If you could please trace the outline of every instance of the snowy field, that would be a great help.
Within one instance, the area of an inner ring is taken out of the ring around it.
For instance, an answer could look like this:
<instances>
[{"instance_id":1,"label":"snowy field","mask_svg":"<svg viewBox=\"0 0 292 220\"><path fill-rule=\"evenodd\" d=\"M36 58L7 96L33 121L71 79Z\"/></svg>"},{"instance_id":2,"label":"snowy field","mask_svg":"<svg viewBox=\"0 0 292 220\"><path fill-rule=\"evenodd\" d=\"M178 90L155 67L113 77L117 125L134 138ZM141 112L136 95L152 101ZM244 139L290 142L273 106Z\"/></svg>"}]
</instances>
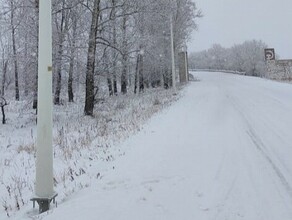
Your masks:
<instances>
[{"instance_id":1,"label":"snowy field","mask_svg":"<svg viewBox=\"0 0 292 220\"><path fill-rule=\"evenodd\" d=\"M140 132L127 139L121 144L115 145L117 149L123 149L123 155L107 162L109 169L88 187L68 196L61 196L57 207L41 215L36 215L37 211L28 206L14 216L15 219L76 220L82 219L123 220L242 220L292 220L292 214L292 92L292 85L263 79L222 73L198 73L193 74L201 81L190 83L183 92L183 97L168 108L151 118ZM99 162L92 162L91 172L99 173L102 166ZM90 151L81 151L77 153L84 154L83 160L89 157ZM74 173L85 165L73 165ZM77 184L66 177L65 184ZM33 167L33 158L28 162L20 159L20 163L30 163ZM57 191L61 194L66 187L57 187ZM65 165L56 163L55 169ZM15 157L7 152L6 156ZM6 169L3 175L7 176Z\"/></svg>"},{"instance_id":2,"label":"snowy field","mask_svg":"<svg viewBox=\"0 0 292 220\"><path fill-rule=\"evenodd\" d=\"M59 195L57 200L61 205L72 194L84 188L86 188L100 181L108 170L114 169L111 162L124 155L125 149L121 148L119 144L142 128L146 121L153 115L169 105L180 97L179 93L174 95L173 91L169 90L153 89L146 92L138 96L134 95L123 96L101 99L99 104L96 105L96 110L94 118L83 116L83 104L82 96L76 98L77 102L54 107L54 160L55 188ZM0 125L0 195L1 202L0 213L0 219L25 219L38 213L38 209L32 209L32 202L29 201L32 196L34 191L35 169L35 150L36 128L36 118L35 111L31 109L31 103L26 101L16 102L10 101L6 109L7 125Z\"/></svg>"}]
</instances>

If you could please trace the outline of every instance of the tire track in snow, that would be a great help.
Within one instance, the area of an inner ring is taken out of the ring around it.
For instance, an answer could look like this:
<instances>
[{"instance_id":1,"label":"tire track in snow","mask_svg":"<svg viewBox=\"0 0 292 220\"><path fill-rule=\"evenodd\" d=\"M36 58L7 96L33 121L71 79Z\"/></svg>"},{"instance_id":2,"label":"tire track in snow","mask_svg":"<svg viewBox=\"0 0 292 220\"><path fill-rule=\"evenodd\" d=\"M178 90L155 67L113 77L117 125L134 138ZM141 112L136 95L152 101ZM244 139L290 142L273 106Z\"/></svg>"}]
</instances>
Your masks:
<instances>
[{"instance_id":1,"label":"tire track in snow","mask_svg":"<svg viewBox=\"0 0 292 220\"><path fill-rule=\"evenodd\" d=\"M256 133L246 116L239 107L235 101L235 100L228 96L228 97L230 101L233 105L234 107L241 116L245 123L247 127L247 131L246 132L249 137L254 144L256 148L265 159L272 168L282 184L288 193L291 198L292 198L292 188L279 167L276 165L266 151L267 148L260 138Z\"/></svg>"},{"instance_id":2,"label":"tire track in snow","mask_svg":"<svg viewBox=\"0 0 292 220\"><path fill-rule=\"evenodd\" d=\"M275 172L284 186L288 192L291 198L292 198L292 189L289 183L286 179L282 172L281 171L276 165L266 152L262 149L265 148L265 147L261 140L258 138L252 128L247 131L247 133L256 147L261 153L269 163L272 167Z\"/></svg>"}]
</instances>

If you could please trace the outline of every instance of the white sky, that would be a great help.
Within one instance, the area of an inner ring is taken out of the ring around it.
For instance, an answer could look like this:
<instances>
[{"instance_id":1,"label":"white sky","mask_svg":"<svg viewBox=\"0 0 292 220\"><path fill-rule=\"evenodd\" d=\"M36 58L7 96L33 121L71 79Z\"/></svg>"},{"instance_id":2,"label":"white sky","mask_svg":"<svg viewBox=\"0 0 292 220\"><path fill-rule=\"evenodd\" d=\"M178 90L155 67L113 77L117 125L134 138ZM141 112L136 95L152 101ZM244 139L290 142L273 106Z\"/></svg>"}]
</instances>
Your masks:
<instances>
[{"instance_id":1,"label":"white sky","mask_svg":"<svg viewBox=\"0 0 292 220\"><path fill-rule=\"evenodd\" d=\"M214 43L218 43L225 47L230 47L236 43L241 43L245 41L254 39L264 41L270 47L275 48L275 52L279 55L281 59L285 59L292 58L292 0L195 0L198 7L203 11L204 17L198 20L199 26L199 31L193 33L191 42L188 44L190 52L199 51L210 48Z\"/></svg>"}]
</instances>

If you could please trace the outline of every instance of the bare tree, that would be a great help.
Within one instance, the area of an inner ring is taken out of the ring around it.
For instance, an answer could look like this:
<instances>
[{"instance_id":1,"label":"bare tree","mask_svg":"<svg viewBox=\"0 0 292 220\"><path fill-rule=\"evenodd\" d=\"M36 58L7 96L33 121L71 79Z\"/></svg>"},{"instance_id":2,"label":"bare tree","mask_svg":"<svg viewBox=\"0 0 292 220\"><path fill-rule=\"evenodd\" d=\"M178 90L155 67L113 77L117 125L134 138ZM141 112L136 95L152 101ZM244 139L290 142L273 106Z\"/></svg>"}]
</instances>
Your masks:
<instances>
[{"instance_id":1,"label":"bare tree","mask_svg":"<svg viewBox=\"0 0 292 220\"><path fill-rule=\"evenodd\" d=\"M53 21L53 56L54 84L54 104L61 104L62 91L66 88L69 102L75 101L79 88L86 87L84 112L86 116L93 114L95 96L100 96L104 86L108 86L108 96L128 93L133 89L135 93L142 92L146 87L166 84L165 88L170 87L170 46L169 13L173 12L174 22L175 44L176 50L188 40L189 33L196 27L194 19L198 17L198 11L191 0L174 0L170 1L142 0L112 0L108 1L94 0L54 0L52 5ZM1 37L5 50L2 54L1 67L1 94L10 89L15 89L15 99L19 99L22 91L29 98L33 99L33 107L37 108L37 89L38 29L38 0L0 0L3 6L0 10Z\"/></svg>"},{"instance_id":2,"label":"bare tree","mask_svg":"<svg viewBox=\"0 0 292 220\"><path fill-rule=\"evenodd\" d=\"M94 103L94 75L95 69L96 47L96 42L98 27L99 16L100 10L100 0L94 0L94 3L92 13L92 18L89 36L88 51L87 57L86 80L86 87L85 104L84 111L85 115L89 115L91 116L93 115Z\"/></svg>"},{"instance_id":3,"label":"bare tree","mask_svg":"<svg viewBox=\"0 0 292 220\"><path fill-rule=\"evenodd\" d=\"M18 65L16 47L16 28L17 26L15 20L15 13L16 9L13 0L10 0L10 9L11 11L10 16L11 34L12 41L13 55L14 68L15 86L15 100L19 101L20 97L19 92L19 86L18 69Z\"/></svg>"},{"instance_id":4,"label":"bare tree","mask_svg":"<svg viewBox=\"0 0 292 220\"><path fill-rule=\"evenodd\" d=\"M58 16L55 17L58 36L57 46L56 65L56 69L55 67L56 73L56 83L54 99L54 104L59 105L60 103L60 99L62 75L62 69L63 47L65 39L65 32L67 31L68 19L68 14L65 9L65 5L66 1L62 0L61 4L60 15L60 19L58 19ZM58 20L60 20L60 24L59 25Z\"/></svg>"},{"instance_id":5,"label":"bare tree","mask_svg":"<svg viewBox=\"0 0 292 220\"><path fill-rule=\"evenodd\" d=\"M126 15L127 13L126 5L125 3L122 10L123 15L122 22L122 52L123 50L122 59L122 65L121 84L121 92L124 94L128 93L127 92L127 69L128 55L127 36L127 24L128 16Z\"/></svg>"},{"instance_id":6,"label":"bare tree","mask_svg":"<svg viewBox=\"0 0 292 220\"><path fill-rule=\"evenodd\" d=\"M4 108L7 104L8 106L8 104L5 98L4 97L0 97L0 104L2 115L2 124L5 124L6 122L6 117Z\"/></svg>"},{"instance_id":7,"label":"bare tree","mask_svg":"<svg viewBox=\"0 0 292 220\"><path fill-rule=\"evenodd\" d=\"M112 0L112 10L111 14L112 24L112 33L113 43L113 47L117 47L117 42L116 19L116 0ZM113 77L113 92L116 96L118 92L117 87L117 51L115 50L114 49L112 53L113 65L113 69L112 73Z\"/></svg>"},{"instance_id":8,"label":"bare tree","mask_svg":"<svg viewBox=\"0 0 292 220\"><path fill-rule=\"evenodd\" d=\"M37 21L35 26L36 32L36 42L35 63L34 73L35 77L34 78L35 82L33 88L33 109L37 109L37 108L38 86L37 81L38 83L38 61L37 63L38 57L38 49L39 29L38 18L39 20L39 0L35 0L34 3L34 13Z\"/></svg>"},{"instance_id":9,"label":"bare tree","mask_svg":"<svg viewBox=\"0 0 292 220\"><path fill-rule=\"evenodd\" d=\"M68 76L69 74L68 81L68 98L69 102L73 102L74 101L73 84L73 74L74 70L75 52L76 48L75 47L76 45L77 31L78 15L74 13L73 13L74 15L72 17L72 38L70 42L70 48L71 46L70 53L70 60L69 69Z\"/></svg>"}]
</instances>

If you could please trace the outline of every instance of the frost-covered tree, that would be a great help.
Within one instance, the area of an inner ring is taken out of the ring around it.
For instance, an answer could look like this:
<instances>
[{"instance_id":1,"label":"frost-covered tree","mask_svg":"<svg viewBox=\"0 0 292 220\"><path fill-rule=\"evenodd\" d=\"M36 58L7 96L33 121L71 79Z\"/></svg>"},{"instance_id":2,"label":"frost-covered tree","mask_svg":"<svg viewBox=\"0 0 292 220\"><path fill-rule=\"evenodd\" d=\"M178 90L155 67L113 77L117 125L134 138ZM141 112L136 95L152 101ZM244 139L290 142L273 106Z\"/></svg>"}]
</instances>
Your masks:
<instances>
[{"instance_id":1,"label":"frost-covered tree","mask_svg":"<svg viewBox=\"0 0 292 220\"><path fill-rule=\"evenodd\" d=\"M262 76L264 75L266 70L265 68L265 64L264 49L267 48L267 45L261 41L251 40L253 41L248 41L244 42L241 46L242 55L243 59L243 68L246 73L247 74L253 76Z\"/></svg>"},{"instance_id":2,"label":"frost-covered tree","mask_svg":"<svg viewBox=\"0 0 292 220\"><path fill-rule=\"evenodd\" d=\"M257 76L263 76L266 72L264 57L264 49L268 47L264 42L255 40L247 41L241 44L237 44L229 48L224 48L218 44L213 45L213 47L207 50L201 52L195 53L190 54L190 67L193 68L202 69L225 70L230 70L242 72L245 72L246 75Z\"/></svg>"},{"instance_id":3,"label":"frost-covered tree","mask_svg":"<svg viewBox=\"0 0 292 220\"><path fill-rule=\"evenodd\" d=\"M69 103L74 101L75 97L83 96L85 90L84 111L86 115L92 115L94 106L98 96L111 95L116 95L134 92L141 92L146 88L152 86L163 86L167 88L171 86L170 37L170 20L173 20L174 32L174 43L175 51L178 52L180 48L188 39L192 30L196 29L196 19L202 15L192 0L164 0L160 1L150 0L67 0L52 0L53 38L53 68L54 104L61 104L67 95ZM38 32L38 0L0 0L1 6L0 10L1 42L1 93L7 90L10 94L15 93L15 99L22 97L32 101L34 109L37 105L37 86Z\"/></svg>"},{"instance_id":4,"label":"frost-covered tree","mask_svg":"<svg viewBox=\"0 0 292 220\"><path fill-rule=\"evenodd\" d=\"M196 4L192 1L187 0L177 1L153 1L149 0L143 2L140 7L144 9L136 16L136 26L138 30L137 32L139 37L137 41L137 52L137 64L139 76L135 77L140 85L135 87L143 88L152 85L162 85L166 88L170 87L172 83L171 76L171 48L170 25L173 21L174 31L174 48L176 52L184 45L189 38L192 30L196 29L196 19L202 16L200 11L196 8Z\"/></svg>"},{"instance_id":5,"label":"frost-covered tree","mask_svg":"<svg viewBox=\"0 0 292 220\"><path fill-rule=\"evenodd\" d=\"M94 0L91 17L91 25L89 35L88 52L87 56L86 75L86 87L85 104L84 111L85 115L93 115L94 101L94 75L95 69L96 49L97 33L98 29L98 25L100 13L100 0Z\"/></svg>"}]
</instances>

